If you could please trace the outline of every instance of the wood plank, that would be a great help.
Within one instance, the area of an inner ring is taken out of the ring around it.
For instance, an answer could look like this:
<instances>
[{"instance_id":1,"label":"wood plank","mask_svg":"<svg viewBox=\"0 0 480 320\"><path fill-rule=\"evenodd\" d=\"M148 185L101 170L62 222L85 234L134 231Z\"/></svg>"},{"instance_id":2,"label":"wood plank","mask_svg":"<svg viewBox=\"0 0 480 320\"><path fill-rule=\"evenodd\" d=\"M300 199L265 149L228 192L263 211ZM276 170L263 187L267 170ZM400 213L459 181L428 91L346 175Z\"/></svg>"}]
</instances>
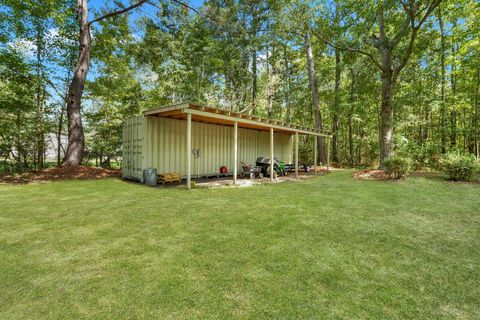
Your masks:
<instances>
[{"instance_id":1,"label":"wood plank","mask_svg":"<svg viewBox=\"0 0 480 320\"><path fill-rule=\"evenodd\" d=\"M190 104L186 103L179 103L177 104L167 106L163 106L155 109L147 110L142 113L145 115L153 115L158 113L162 113L174 110L178 110L188 108Z\"/></svg>"},{"instance_id":2,"label":"wood plank","mask_svg":"<svg viewBox=\"0 0 480 320\"><path fill-rule=\"evenodd\" d=\"M254 129L264 131L268 131L273 126L275 130L281 132L289 134L293 134L297 132L301 134L317 135L326 137L330 137L329 134L312 128L312 129L299 125L289 124L282 121L271 119L267 119L259 117L232 112L225 110L203 106L196 104L185 103L159 108L147 111L143 114L152 116L173 118L174 119L183 120L187 118L187 114L192 114L192 121L209 123L222 125L233 126L234 121L238 121L238 127Z\"/></svg>"}]
</instances>

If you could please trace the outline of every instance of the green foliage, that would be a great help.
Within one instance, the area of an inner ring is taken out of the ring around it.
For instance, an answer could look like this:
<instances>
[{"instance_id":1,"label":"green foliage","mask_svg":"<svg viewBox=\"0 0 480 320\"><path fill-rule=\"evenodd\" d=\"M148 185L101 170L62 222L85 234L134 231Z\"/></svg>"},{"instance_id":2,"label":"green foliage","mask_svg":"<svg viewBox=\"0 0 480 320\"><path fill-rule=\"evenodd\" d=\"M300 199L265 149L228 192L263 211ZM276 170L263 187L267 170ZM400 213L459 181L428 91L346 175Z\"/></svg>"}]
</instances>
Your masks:
<instances>
[{"instance_id":1,"label":"green foliage","mask_svg":"<svg viewBox=\"0 0 480 320\"><path fill-rule=\"evenodd\" d=\"M334 113L339 115L338 147L339 162L344 165L373 166L379 164L378 111L381 83L378 69L368 56L347 50L341 50L338 102L335 98L335 52L325 41L344 47L364 49L379 59L374 36L378 31L377 8L383 2L342 0L334 3L322 2L305 3L297 0L266 1L206 1L199 8L200 16L173 2L157 2L158 7L146 4L132 14L120 15L91 25L93 40L90 70L84 92L82 116L86 137L86 162L98 160L108 166L111 161L119 160L122 121L149 108L189 100L311 127L315 124L305 53L303 32L310 31L324 129L331 131ZM444 0L422 27L408 62L398 78L394 98L395 149L399 155L409 155L413 169L438 168L440 155L455 150L476 155L480 136L480 98L479 7L475 0ZM78 27L75 2L62 0L29 1L7 0L0 3L0 132L0 156L17 167L31 168L41 155L42 135L57 134L59 126L66 135L65 104L64 97L78 52ZM401 29L404 19L403 6L395 1L384 6L386 33L390 38ZM122 0L100 5L90 0L91 16L112 11L109 7L126 5L128 1ZM303 139L300 145L300 162L313 163L311 141ZM408 36L401 36L393 56L396 62L408 49ZM443 34L438 26L440 17L443 22ZM418 1L421 8L428 2Z\"/></svg>"},{"instance_id":2,"label":"green foliage","mask_svg":"<svg viewBox=\"0 0 480 320\"><path fill-rule=\"evenodd\" d=\"M412 169L417 170L421 170L438 169L441 155L441 148L440 144L433 142L429 142L422 144L420 144L416 141L407 140L402 143L396 143L396 154L402 156L412 159ZM400 139L395 140L399 141Z\"/></svg>"},{"instance_id":3,"label":"green foliage","mask_svg":"<svg viewBox=\"0 0 480 320\"><path fill-rule=\"evenodd\" d=\"M74 46L70 40L74 37L75 16L76 4L63 0L51 0L28 2L16 0L7 0L0 3L0 64L0 155L4 163L5 170L12 171L36 170L49 166L45 155L49 140L57 132L59 116L64 105L63 94L66 79L71 67L72 52L78 53L78 46ZM6 31L8 40L1 36Z\"/></svg>"},{"instance_id":4,"label":"green foliage","mask_svg":"<svg viewBox=\"0 0 480 320\"><path fill-rule=\"evenodd\" d=\"M472 155L464 155L457 153L450 153L441 158L441 170L447 175L449 179L457 181L466 181L470 180L477 169L478 168L475 157Z\"/></svg>"},{"instance_id":5,"label":"green foliage","mask_svg":"<svg viewBox=\"0 0 480 320\"><path fill-rule=\"evenodd\" d=\"M87 82L88 90L88 99L93 103L85 114L87 120L86 131L86 156L83 162L87 163L95 158L97 166L110 167L121 158L122 126L126 118L139 114L144 108L144 93L136 76L134 67L127 57L131 54L133 39L128 24L128 16L120 16L112 21L103 21L101 29L96 32L93 54L94 58L93 63L99 73L95 80Z\"/></svg>"},{"instance_id":6,"label":"green foliage","mask_svg":"<svg viewBox=\"0 0 480 320\"><path fill-rule=\"evenodd\" d=\"M4 170L11 171L19 171L31 169L30 164L35 147L35 142L32 138L37 131L37 124L35 120L35 111L34 107L35 93L34 89L36 86L37 80L30 65L24 61L23 57L15 50L0 50L0 59L3 63L0 68L0 156L4 162Z\"/></svg>"},{"instance_id":7,"label":"green foliage","mask_svg":"<svg viewBox=\"0 0 480 320\"><path fill-rule=\"evenodd\" d=\"M412 163L411 159L403 157L395 156L394 156L387 159L386 159L384 163L386 172L387 172L392 179L399 179L403 178L410 172Z\"/></svg>"}]
</instances>

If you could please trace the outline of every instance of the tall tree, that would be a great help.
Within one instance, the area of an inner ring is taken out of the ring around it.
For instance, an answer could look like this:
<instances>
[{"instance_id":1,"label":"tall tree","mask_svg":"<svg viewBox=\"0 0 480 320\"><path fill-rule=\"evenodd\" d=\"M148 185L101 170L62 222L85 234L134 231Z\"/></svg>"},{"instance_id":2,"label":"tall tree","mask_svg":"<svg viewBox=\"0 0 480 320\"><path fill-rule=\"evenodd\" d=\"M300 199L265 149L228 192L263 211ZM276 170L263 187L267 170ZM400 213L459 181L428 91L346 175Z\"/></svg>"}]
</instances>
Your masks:
<instances>
[{"instance_id":1,"label":"tall tree","mask_svg":"<svg viewBox=\"0 0 480 320\"><path fill-rule=\"evenodd\" d=\"M88 21L88 4L87 0L77 0L78 8L79 40L79 50L78 59L70 86L67 106L68 128L68 145L63 162L63 165L79 166L84 156L85 141L81 115L81 103L86 79L89 67L91 46L91 38L90 29L93 23L128 12L144 4L148 0L141 0L134 4L128 7L110 12L98 17L91 21Z\"/></svg>"},{"instance_id":2,"label":"tall tree","mask_svg":"<svg viewBox=\"0 0 480 320\"><path fill-rule=\"evenodd\" d=\"M445 52L446 48L445 39L444 23L443 21L442 10L438 10L437 18L440 31L440 57L441 79L441 100L440 111L441 109L440 122L441 144L442 153L445 153L446 149L446 128L445 124L446 118L446 75Z\"/></svg>"},{"instance_id":3,"label":"tall tree","mask_svg":"<svg viewBox=\"0 0 480 320\"><path fill-rule=\"evenodd\" d=\"M304 36L304 42L307 62L309 82L313 101L314 114L315 120L315 127L319 130L323 130L322 115L321 116L320 102L318 90L318 86L317 77L315 71L315 64L313 52L311 42L310 35L307 31ZM327 156L326 154L324 138L319 135L316 140L318 151L318 155L316 161L325 164L327 161Z\"/></svg>"},{"instance_id":4,"label":"tall tree","mask_svg":"<svg viewBox=\"0 0 480 320\"><path fill-rule=\"evenodd\" d=\"M335 61L335 76L334 99L332 123L332 160L335 162L339 162L339 142L340 120L339 112L340 104L340 95L341 73L341 54L340 49L336 48L334 49Z\"/></svg>"},{"instance_id":5,"label":"tall tree","mask_svg":"<svg viewBox=\"0 0 480 320\"><path fill-rule=\"evenodd\" d=\"M369 27L368 34L372 34L369 43L364 43L364 48L343 47L331 43L322 36L316 35L333 47L360 53L368 56L381 73L381 100L379 124L380 166L382 167L385 159L391 156L393 151L394 107L393 99L396 84L400 73L407 64L412 54L419 30L442 0L431 0L427 1L409 0L392 1L386 0L381 0L376 3L374 8L366 8L375 11L374 20L365 22L365 19L360 19ZM351 16L357 16L363 12L354 12Z\"/></svg>"},{"instance_id":6,"label":"tall tree","mask_svg":"<svg viewBox=\"0 0 480 320\"><path fill-rule=\"evenodd\" d=\"M340 120L339 112L340 104L340 96L341 74L341 51L338 47L334 48L335 64L335 75L334 96L334 100L332 122L332 158L333 162L339 162L339 142ZM334 27L338 30L340 26L339 23L340 17L339 6L337 2L335 2Z\"/></svg>"}]
</instances>

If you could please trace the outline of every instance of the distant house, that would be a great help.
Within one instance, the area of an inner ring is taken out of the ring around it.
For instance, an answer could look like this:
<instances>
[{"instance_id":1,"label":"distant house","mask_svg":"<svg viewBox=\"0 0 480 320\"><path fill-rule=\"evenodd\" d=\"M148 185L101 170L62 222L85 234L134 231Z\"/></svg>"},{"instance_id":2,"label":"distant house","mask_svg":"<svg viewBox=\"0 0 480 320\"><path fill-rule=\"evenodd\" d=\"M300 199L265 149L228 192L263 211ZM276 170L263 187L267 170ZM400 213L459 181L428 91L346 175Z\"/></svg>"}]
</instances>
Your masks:
<instances>
[{"instance_id":1,"label":"distant house","mask_svg":"<svg viewBox=\"0 0 480 320\"><path fill-rule=\"evenodd\" d=\"M45 136L45 160L48 162L57 162L57 150L58 142L56 133L47 133ZM61 149L60 150L60 155L63 159L68 142L68 137L66 134L62 134L60 140ZM18 157L17 149L13 145L11 153L14 157ZM0 153L1 155L1 150Z\"/></svg>"},{"instance_id":2,"label":"distant house","mask_svg":"<svg viewBox=\"0 0 480 320\"><path fill-rule=\"evenodd\" d=\"M58 147L57 134L55 133L48 133L45 137L45 141L46 145L45 154L46 161L56 161L57 159L57 151ZM62 134L60 138L60 147L61 158L63 158L68 142L68 135L64 134Z\"/></svg>"}]
</instances>

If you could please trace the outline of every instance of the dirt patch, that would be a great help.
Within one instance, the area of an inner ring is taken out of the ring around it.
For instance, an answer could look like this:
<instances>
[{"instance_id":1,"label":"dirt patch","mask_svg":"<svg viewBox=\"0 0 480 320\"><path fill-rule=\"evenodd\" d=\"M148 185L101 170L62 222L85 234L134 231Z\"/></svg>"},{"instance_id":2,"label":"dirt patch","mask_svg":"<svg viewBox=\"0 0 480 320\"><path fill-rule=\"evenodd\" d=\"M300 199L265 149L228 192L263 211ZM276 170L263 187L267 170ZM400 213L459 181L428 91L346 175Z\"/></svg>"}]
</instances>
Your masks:
<instances>
[{"instance_id":1,"label":"dirt patch","mask_svg":"<svg viewBox=\"0 0 480 320\"><path fill-rule=\"evenodd\" d=\"M299 172L298 178L296 178L293 172L289 172L288 176L276 177L272 182L268 176L262 179L256 178L257 179L239 178L237 181L237 185L234 187L247 187L255 185L267 184L272 183L280 183L290 181L299 181L315 177L313 176L313 169L309 172L311 173ZM208 180L199 180L195 181L196 187L207 187L205 188L219 187L234 186L233 182L233 178L229 177L229 178L216 179ZM329 172L325 169L318 169L317 174L319 175Z\"/></svg>"},{"instance_id":2,"label":"dirt patch","mask_svg":"<svg viewBox=\"0 0 480 320\"><path fill-rule=\"evenodd\" d=\"M331 167L328 170L326 167L322 166L316 166L316 170L317 174L326 173L328 173L332 171L338 171L342 169ZM314 172L314 168L313 165L310 169L309 167L309 172L312 173Z\"/></svg>"},{"instance_id":3,"label":"dirt patch","mask_svg":"<svg viewBox=\"0 0 480 320\"><path fill-rule=\"evenodd\" d=\"M37 181L44 181L67 180L73 179L82 180L98 179L116 176L120 176L120 170L106 169L94 167L79 166L75 167L71 166L60 166L58 167L49 168L41 171L31 172L27 172L19 174L12 174L0 175L0 183L24 184Z\"/></svg>"},{"instance_id":4,"label":"dirt patch","mask_svg":"<svg viewBox=\"0 0 480 320\"><path fill-rule=\"evenodd\" d=\"M364 170L354 173L353 178L359 180L390 180L390 176L383 170L377 169L366 169L368 170Z\"/></svg>"}]
</instances>

